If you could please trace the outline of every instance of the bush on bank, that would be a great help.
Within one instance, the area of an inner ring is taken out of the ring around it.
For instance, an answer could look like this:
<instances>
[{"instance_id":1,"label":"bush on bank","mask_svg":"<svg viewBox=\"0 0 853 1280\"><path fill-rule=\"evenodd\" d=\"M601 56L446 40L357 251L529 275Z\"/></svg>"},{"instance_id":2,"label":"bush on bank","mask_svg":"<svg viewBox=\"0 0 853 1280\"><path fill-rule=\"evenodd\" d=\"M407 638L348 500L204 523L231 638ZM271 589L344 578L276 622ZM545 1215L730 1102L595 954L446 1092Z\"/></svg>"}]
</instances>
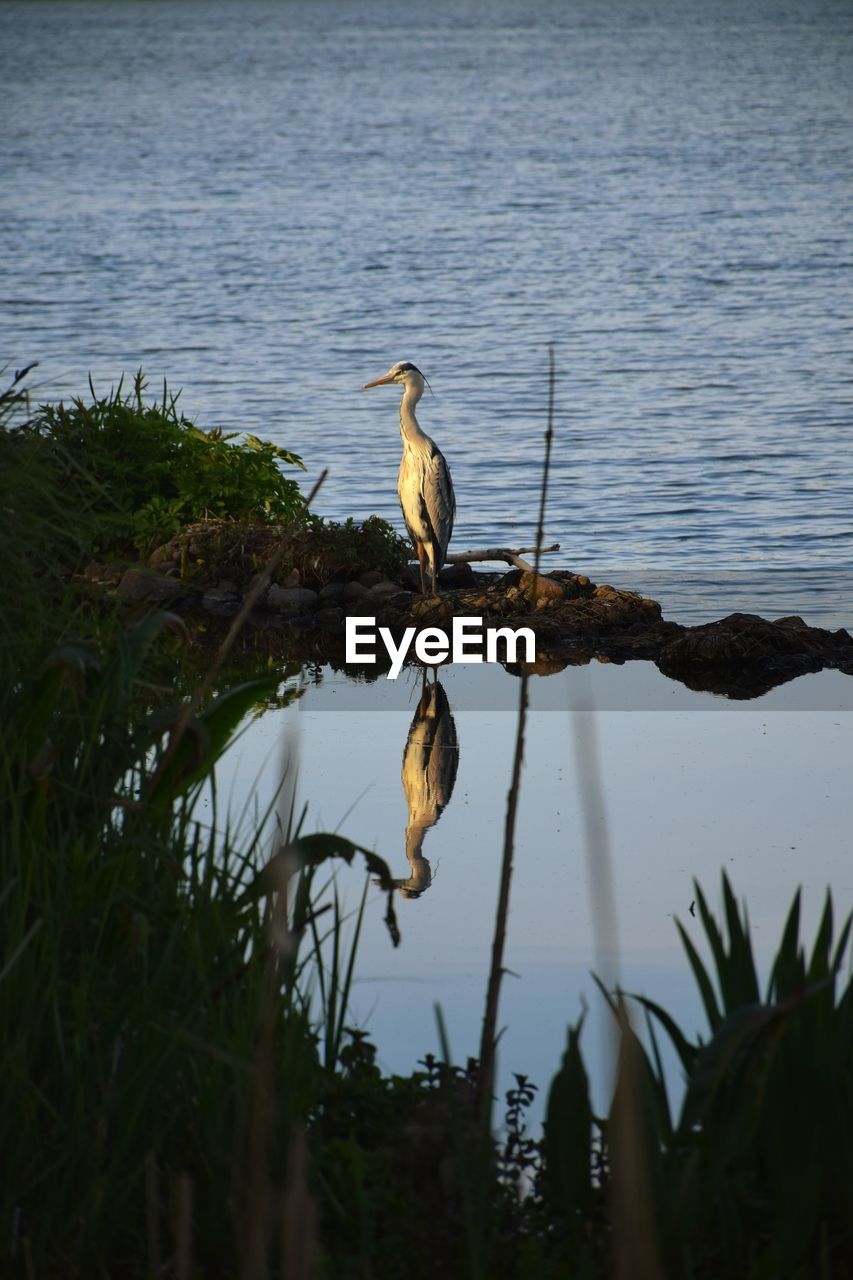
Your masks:
<instances>
[{"instance_id":1,"label":"bush on bank","mask_svg":"<svg viewBox=\"0 0 853 1280\"><path fill-rule=\"evenodd\" d=\"M290 543L283 570L296 571L306 584L320 585L336 577L356 576L368 569L399 575L408 557L408 547L387 523L373 516L364 521L326 522L305 509L298 483L284 468L305 468L297 454L251 435L200 429L179 411L178 398L164 386L161 398L149 403L145 398L146 385L140 370L127 393L122 384L100 397L90 383L91 399L41 405L13 430L0 430L0 466L6 475L7 517L31 520L46 511L57 537L43 540L57 570L68 575L87 558L145 557L167 543L178 549L181 574L197 582L234 575L242 583L263 567L283 537ZM0 397L0 423L25 406L21 391ZM51 541L61 544L56 558Z\"/></svg>"},{"instance_id":2,"label":"bush on bank","mask_svg":"<svg viewBox=\"0 0 853 1280\"><path fill-rule=\"evenodd\" d=\"M95 551L131 546L143 554L188 524L205 519L251 520L259 524L286 523L301 518L303 500L296 481L282 472L281 464L304 469L301 459L290 451L246 433L226 433L220 428L201 430L178 411L178 398L164 386L161 400L146 404L142 371L134 377L132 390L124 394L122 382L106 396L98 396L90 383L91 402L76 397L70 404L41 405L25 430L38 436L52 456L60 482L71 500L98 521L102 543Z\"/></svg>"}]
</instances>

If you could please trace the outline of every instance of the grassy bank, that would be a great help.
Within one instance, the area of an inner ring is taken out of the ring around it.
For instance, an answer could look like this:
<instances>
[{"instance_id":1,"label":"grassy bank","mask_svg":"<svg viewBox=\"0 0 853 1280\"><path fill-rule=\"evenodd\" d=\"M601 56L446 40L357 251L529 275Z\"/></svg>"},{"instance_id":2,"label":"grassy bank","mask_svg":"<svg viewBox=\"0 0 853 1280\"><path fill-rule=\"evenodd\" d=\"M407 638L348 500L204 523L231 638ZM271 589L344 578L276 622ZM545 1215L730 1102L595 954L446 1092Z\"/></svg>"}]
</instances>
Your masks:
<instances>
[{"instance_id":1,"label":"grassy bank","mask_svg":"<svg viewBox=\"0 0 853 1280\"><path fill-rule=\"evenodd\" d=\"M386 926L397 937L388 869L380 859L336 836L312 833L283 796L275 841L229 831L226 814L200 825L194 803L247 710L266 699L291 696L279 677L229 684L227 658L214 691L178 698L164 679L164 637L175 643L168 614L128 618L88 595L73 573L93 552L133 554L158 497L171 504L185 498L152 488L128 499L118 480L130 456L144 459L150 411L165 418L164 436L192 432L166 394L151 411L138 386L131 395L79 406L103 452L78 443L65 409L35 414L7 397L5 409L33 425L0 439L0 507L4 528L0 783L0 1043L4 1044L0 1134L4 1163L0 1208L2 1274L25 1277L374 1277L751 1276L849 1276L853 1251L853 993L849 965L850 920L835 928L830 901L811 947L799 942L799 900L794 902L769 976L758 980L744 911L724 880L720 921L696 887L707 958L681 935L708 1024L702 1040L687 1037L662 1007L602 990L612 1010L619 1068L608 1115L593 1114L583 1051L583 1022L571 1008L552 1011L568 1028L566 1053L548 1087L542 1140L524 1131L533 1085L519 1075L494 1129L477 1101L480 1070L425 1058L411 1077L385 1077L364 1030L348 1026L347 997L362 916L347 922L335 892L334 867L351 862L388 887ZM270 474L269 522L303 528L302 503ZM684 1096L669 1098L659 1052L662 1037L670 1039L684 1072ZM250 446L281 477L281 457ZM214 499L201 484L196 499L208 511ZM236 444L213 437L215 455ZM196 521L197 505L176 515Z\"/></svg>"}]
</instances>

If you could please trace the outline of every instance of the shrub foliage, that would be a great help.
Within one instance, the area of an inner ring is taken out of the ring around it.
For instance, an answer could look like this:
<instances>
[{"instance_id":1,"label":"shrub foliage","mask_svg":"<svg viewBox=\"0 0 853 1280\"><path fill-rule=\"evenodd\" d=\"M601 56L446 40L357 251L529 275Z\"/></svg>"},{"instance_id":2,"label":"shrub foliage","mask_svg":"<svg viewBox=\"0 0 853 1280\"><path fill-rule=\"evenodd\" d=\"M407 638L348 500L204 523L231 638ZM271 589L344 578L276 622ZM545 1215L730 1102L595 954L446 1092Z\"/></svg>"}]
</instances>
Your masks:
<instances>
[{"instance_id":1,"label":"shrub foliage","mask_svg":"<svg viewBox=\"0 0 853 1280\"><path fill-rule=\"evenodd\" d=\"M288 523L302 514L302 498L297 482L282 472L282 464L304 469L301 459L290 451L251 435L199 429L178 410L178 398L164 387L161 401L145 403L142 371L135 376L132 391L125 393L122 384L105 396L98 396L90 382L92 400L42 405L26 428L53 446L52 456L68 496L97 518L103 549L130 544L143 553L191 522L212 518Z\"/></svg>"}]
</instances>

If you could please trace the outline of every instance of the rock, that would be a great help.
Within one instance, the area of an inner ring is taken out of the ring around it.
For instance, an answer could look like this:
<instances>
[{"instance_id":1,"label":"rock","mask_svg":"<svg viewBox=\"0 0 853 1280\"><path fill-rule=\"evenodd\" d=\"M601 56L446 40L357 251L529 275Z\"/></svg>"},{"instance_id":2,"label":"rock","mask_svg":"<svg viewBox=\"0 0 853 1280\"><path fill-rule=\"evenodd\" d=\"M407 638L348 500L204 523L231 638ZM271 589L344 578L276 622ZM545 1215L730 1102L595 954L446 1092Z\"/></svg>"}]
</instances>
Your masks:
<instances>
[{"instance_id":1,"label":"rock","mask_svg":"<svg viewBox=\"0 0 853 1280\"><path fill-rule=\"evenodd\" d=\"M577 598L581 593L582 589L577 580L575 575L567 571L561 571L557 570L549 573L548 577L552 580L559 582L563 588L565 596L569 598Z\"/></svg>"},{"instance_id":2,"label":"rock","mask_svg":"<svg viewBox=\"0 0 853 1280\"><path fill-rule=\"evenodd\" d=\"M319 599L321 602L334 603L339 603L345 599L345 584L338 582L332 582L323 587L319 592Z\"/></svg>"},{"instance_id":3,"label":"rock","mask_svg":"<svg viewBox=\"0 0 853 1280\"><path fill-rule=\"evenodd\" d=\"M367 589L371 588L383 581L384 577L379 571L374 570L370 570L362 573L358 579L359 583Z\"/></svg>"},{"instance_id":4,"label":"rock","mask_svg":"<svg viewBox=\"0 0 853 1280\"><path fill-rule=\"evenodd\" d=\"M202 597L202 607L210 614L221 617L230 617L237 613L240 607L240 600L236 590L223 590L221 583L219 587L206 591Z\"/></svg>"},{"instance_id":5,"label":"rock","mask_svg":"<svg viewBox=\"0 0 853 1280\"><path fill-rule=\"evenodd\" d=\"M267 593L267 603L268 607L282 613L297 615L305 614L306 610L313 610L319 601L318 593L308 588L272 586ZM294 616L293 622L297 621Z\"/></svg>"},{"instance_id":6,"label":"rock","mask_svg":"<svg viewBox=\"0 0 853 1280\"><path fill-rule=\"evenodd\" d=\"M595 588L594 595L595 599L599 601L611 603L620 603L624 598L627 593L621 592L615 588L608 584L603 584Z\"/></svg>"},{"instance_id":7,"label":"rock","mask_svg":"<svg viewBox=\"0 0 853 1280\"><path fill-rule=\"evenodd\" d=\"M288 589L298 587L300 583L300 575L298 569L293 568L277 585L283 589Z\"/></svg>"},{"instance_id":8,"label":"rock","mask_svg":"<svg viewBox=\"0 0 853 1280\"><path fill-rule=\"evenodd\" d=\"M320 628L326 630L338 630L343 624L343 611L340 607L332 606L325 608L321 608L314 614L313 619L315 625Z\"/></svg>"},{"instance_id":9,"label":"rock","mask_svg":"<svg viewBox=\"0 0 853 1280\"><path fill-rule=\"evenodd\" d=\"M148 565L155 566L176 562L180 556L180 548L176 541L173 540L154 549L148 558Z\"/></svg>"},{"instance_id":10,"label":"rock","mask_svg":"<svg viewBox=\"0 0 853 1280\"><path fill-rule=\"evenodd\" d=\"M799 615L790 615L781 617L773 620L774 625L789 628L808 629L808 625Z\"/></svg>"},{"instance_id":11,"label":"rock","mask_svg":"<svg viewBox=\"0 0 853 1280\"><path fill-rule=\"evenodd\" d=\"M514 664L506 664L505 668L509 674L520 675L525 672L529 675L545 677L564 671L568 664L568 659L545 653L537 656L533 663L521 662Z\"/></svg>"},{"instance_id":12,"label":"rock","mask_svg":"<svg viewBox=\"0 0 853 1280\"><path fill-rule=\"evenodd\" d=\"M766 663L770 660L825 651L833 646L831 633L807 626L801 619L788 618L773 622L754 615L735 613L714 623L688 628L666 647L662 656L670 663L688 662L695 666L725 667L734 663ZM853 642L846 636L848 646L853 657Z\"/></svg>"},{"instance_id":13,"label":"rock","mask_svg":"<svg viewBox=\"0 0 853 1280\"><path fill-rule=\"evenodd\" d=\"M565 599L568 595L565 584L543 573L537 574L530 571L523 571L519 569L513 569L500 579L500 586L506 590L509 598L514 598L513 589L532 601L537 601L545 597L549 597L557 599Z\"/></svg>"},{"instance_id":14,"label":"rock","mask_svg":"<svg viewBox=\"0 0 853 1280\"><path fill-rule=\"evenodd\" d=\"M412 603L408 611L412 619L427 624L442 625L444 621L449 620L452 616L451 610L447 602L432 596L424 596L417 599Z\"/></svg>"},{"instance_id":15,"label":"rock","mask_svg":"<svg viewBox=\"0 0 853 1280\"><path fill-rule=\"evenodd\" d=\"M250 593L262 579L268 584L269 578L266 570L262 570L249 578L244 587L243 594L246 595Z\"/></svg>"},{"instance_id":16,"label":"rock","mask_svg":"<svg viewBox=\"0 0 853 1280\"><path fill-rule=\"evenodd\" d=\"M800 674L830 665L853 663L853 639L844 631L833 633L806 625L799 617L789 617L772 622L756 615L735 613L716 622L686 629L665 645L657 660L660 670L691 688L722 692L731 697L753 697Z\"/></svg>"},{"instance_id":17,"label":"rock","mask_svg":"<svg viewBox=\"0 0 853 1280\"><path fill-rule=\"evenodd\" d=\"M128 568L126 561L115 561L104 563L93 561L84 568L83 575L86 580L101 584L118 585Z\"/></svg>"},{"instance_id":18,"label":"rock","mask_svg":"<svg viewBox=\"0 0 853 1280\"><path fill-rule=\"evenodd\" d=\"M352 602L359 599L367 594L368 588L361 583L356 581L351 581L345 585L343 593L343 600L347 602Z\"/></svg>"},{"instance_id":19,"label":"rock","mask_svg":"<svg viewBox=\"0 0 853 1280\"><path fill-rule=\"evenodd\" d=\"M452 590L473 586L477 581L477 576L469 563L461 562L456 564L448 565L439 572L439 585L445 589Z\"/></svg>"},{"instance_id":20,"label":"rock","mask_svg":"<svg viewBox=\"0 0 853 1280\"><path fill-rule=\"evenodd\" d=\"M172 578L166 577L147 568L129 568L124 573L115 591L119 598L130 601L145 601L154 604L164 604L172 602L184 593L181 583Z\"/></svg>"},{"instance_id":21,"label":"rock","mask_svg":"<svg viewBox=\"0 0 853 1280\"><path fill-rule=\"evenodd\" d=\"M218 591L225 594L239 595L239 588L237 584L231 580L223 579L218 582L216 589Z\"/></svg>"},{"instance_id":22,"label":"rock","mask_svg":"<svg viewBox=\"0 0 853 1280\"><path fill-rule=\"evenodd\" d=\"M396 594L399 589L396 584L387 579L379 579L381 580L369 588L369 594L373 596L378 596Z\"/></svg>"}]
</instances>

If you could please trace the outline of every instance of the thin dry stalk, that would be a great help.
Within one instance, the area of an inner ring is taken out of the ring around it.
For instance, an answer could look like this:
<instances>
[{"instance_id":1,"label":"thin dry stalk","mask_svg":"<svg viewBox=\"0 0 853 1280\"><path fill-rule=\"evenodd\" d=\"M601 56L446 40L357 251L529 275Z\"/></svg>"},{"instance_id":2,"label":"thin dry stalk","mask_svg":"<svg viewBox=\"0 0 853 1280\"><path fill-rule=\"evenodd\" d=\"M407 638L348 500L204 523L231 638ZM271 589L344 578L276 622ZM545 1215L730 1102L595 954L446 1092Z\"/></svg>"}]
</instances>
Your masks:
<instances>
[{"instance_id":1,"label":"thin dry stalk","mask_svg":"<svg viewBox=\"0 0 853 1280\"><path fill-rule=\"evenodd\" d=\"M157 1280L161 1273L161 1242L160 1219L159 1181L156 1157L153 1151L148 1151L145 1158L146 1231L148 1255L149 1280Z\"/></svg>"},{"instance_id":2,"label":"thin dry stalk","mask_svg":"<svg viewBox=\"0 0 853 1280\"><path fill-rule=\"evenodd\" d=\"M175 1212L175 1239L176 1243L175 1260L175 1272L176 1280L190 1280L192 1256L192 1201L193 1197L192 1180L188 1174L184 1173L178 1177Z\"/></svg>"},{"instance_id":3,"label":"thin dry stalk","mask_svg":"<svg viewBox=\"0 0 853 1280\"><path fill-rule=\"evenodd\" d=\"M309 1280L316 1236L317 1206L308 1189L307 1174L307 1151L304 1127L300 1125L293 1133L288 1158L288 1176L286 1190L280 1195L279 1212L279 1257L280 1275L287 1280Z\"/></svg>"},{"instance_id":4,"label":"thin dry stalk","mask_svg":"<svg viewBox=\"0 0 853 1280\"><path fill-rule=\"evenodd\" d=\"M596 971L607 988L612 990L619 985L619 944L609 834L601 771L596 719L591 705L581 705L571 715L579 799L590 894L593 910L593 927ZM579 673L582 681L588 673Z\"/></svg>"},{"instance_id":5,"label":"thin dry stalk","mask_svg":"<svg viewBox=\"0 0 853 1280\"><path fill-rule=\"evenodd\" d=\"M270 890L268 924L271 944L268 951L261 996L258 1033L253 1075L253 1087L246 1158L244 1240L240 1255L240 1273L242 1280L260 1280L266 1273L266 1259L271 1205L268 1163L268 1141L275 1124L274 1074L273 1047L277 1008L276 993L279 981L279 941L287 930L286 911L288 871L281 862L272 869L275 880Z\"/></svg>"},{"instance_id":6,"label":"thin dry stalk","mask_svg":"<svg viewBox=\"0 0 853 1280\"><path fill-rule=\"evenodd\" d=\"M501 873L489 978L481 1038L477 1102L484 1129L490 1131L496 1052L496 1031L501 983L504 971L503 964L513 863L515 830L524 752L525 733L529 696L529 674L525 665L521 672L517 729L510 787L508 791ZM555 387L554 346L549 344L549 390L545 452L535 550L535 574L539 574L539 563L543 540L545 511L553 434Z\"/></svg>"},{"instance_id":7,"label":"thin dry stalk","mask_svg":"<svg viewBox=\"0 0 853 1280\"><path fill-rule=\"evenodd\" d=\"M614 1240L614 1272L616 1280L662 1280L663 1276L651 1190L648 1157L643 1134L640 1074L642 1070L641 1049L631 1028L627 1006L619 994L619 1097L611 1112L608 1144L610 1155L613 1234Z\"/></svg>"},{"instance_id":8,"label":"thin dry stalk","mask_svg":"<svg viewBox=\"0 0 853 1280\"><path fill-rule=\"evenodd\" d=\"M631 1030L629 1012L619 989L619 948L613 872L595 716L590 706L573 712L572 721L580 805L594 925L596 968L606 987L616 990L618 1021L614 1022L610 1047L618 1073L619 1088L609 1121L608 1144L610 1155L614 1249L614 1273L617 1280L659 1280L662 1274L641 1118L640 1061L638 1044Z\"/></svg>"},{"instance_id":9,"label":"thin dry stalk","mask_svg":"<svg viewBox=\"0 0 853 1280\"><path fill-rule=\"evenodd\" d=\"M147 792L152 793L172 759L194 715L212 687L215 678L259 598L269 586L289 545L288 538L283 537L265 569L259 575L234 618L227 633L192 696L184 706L171 733L168 745L148 783ZM324 468L303 504L303 509L308 509L328 475L328 470Z\"/></svg>"}]
</instances>

